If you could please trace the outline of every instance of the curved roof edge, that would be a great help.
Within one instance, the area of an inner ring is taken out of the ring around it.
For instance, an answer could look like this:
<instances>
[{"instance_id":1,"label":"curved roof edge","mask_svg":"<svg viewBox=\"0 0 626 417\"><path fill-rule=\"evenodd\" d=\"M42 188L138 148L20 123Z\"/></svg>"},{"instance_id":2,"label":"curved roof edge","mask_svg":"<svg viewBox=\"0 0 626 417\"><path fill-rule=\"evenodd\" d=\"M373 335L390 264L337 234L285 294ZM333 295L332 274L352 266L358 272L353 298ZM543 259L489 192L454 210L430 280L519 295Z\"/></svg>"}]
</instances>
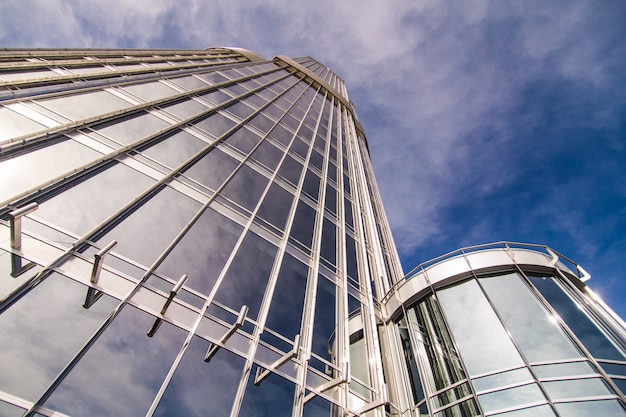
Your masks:
<instances>
[{"instance_id":1,"label":"curved roof edge","mask_svg":"<svg viewBox=\"0 0 626 417\"><path fill-rule=\"evenodd\" d=\"M361 134L367 146L367 139L361 123L358 119L353 104L337 90L327 82L315 73L287 56L279 55L274 58L274 62L281 63L288 66L310 78L340 101L350 113L354 119L357 132ZM369 153L369 146L368 151Z\"/></svg>"},{"instance_id":2,"label":"curved roof edge","mask_svg":"<svg viewBox=\"0 0 626 417\"><path fill-rule=\"evenodd\" d=\"M248 59L252 62L266 61L266 59L262 56L256 53L249 50L243 48L233 47L211 47L205 49L213 49L218 48L223 49L227 49L232 51L238 53Z\"/></svg>"}]
</instances>

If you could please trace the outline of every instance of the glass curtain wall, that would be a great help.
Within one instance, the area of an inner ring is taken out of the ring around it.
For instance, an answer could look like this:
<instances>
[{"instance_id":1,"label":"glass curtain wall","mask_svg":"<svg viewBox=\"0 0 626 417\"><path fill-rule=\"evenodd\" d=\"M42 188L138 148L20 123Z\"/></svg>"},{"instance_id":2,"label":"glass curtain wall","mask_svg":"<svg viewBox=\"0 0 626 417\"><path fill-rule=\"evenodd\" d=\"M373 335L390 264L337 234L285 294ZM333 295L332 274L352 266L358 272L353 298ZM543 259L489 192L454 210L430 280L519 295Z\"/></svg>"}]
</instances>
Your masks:
<instances>
[{"instance_id":1,"label":"glass curtain wall","mask_svg":"<svg viewBox=\"0 0 626 417\"><path fill-rule=\"evenodd\" d=\"M380 204L376 191L369 190L362 158L369 158L342 80L316 60L314 70L282 59L266 60L248 51L215 48L201 51L43 50L11 50L0 55L0 243L0 362L0 414L8 416L97 415L185 416L216 415L328 416L349 413L383 416L384 387L372 300L372 265L383 261L366 246L390 231L375 231L374 206ZM357 317L361 327L358 339L349 332L351 317ZM398 262L394 251L384 262Z\"/></svg>"}]
</instances>

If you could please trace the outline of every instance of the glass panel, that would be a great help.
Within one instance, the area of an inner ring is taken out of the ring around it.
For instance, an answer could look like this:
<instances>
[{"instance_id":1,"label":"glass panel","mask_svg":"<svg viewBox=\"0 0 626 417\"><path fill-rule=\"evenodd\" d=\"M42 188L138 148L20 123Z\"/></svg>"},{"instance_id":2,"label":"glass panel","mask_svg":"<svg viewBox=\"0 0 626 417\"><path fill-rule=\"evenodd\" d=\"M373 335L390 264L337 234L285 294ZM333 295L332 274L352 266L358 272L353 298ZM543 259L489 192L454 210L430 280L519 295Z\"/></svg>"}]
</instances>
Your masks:
<instances>
[{"instance_id":1,"label":"glass panel","mask_svg":"<svg viewBox=\"0 0 626 417\"><path fill-rule=\"evenodd\" d=\"M604 382L599 378L594 378L592 379L584 379L557 381L543 382L542 384L545 389L552 400L572 399L580 397L599 396L604 396L611 395L611 393Z\"/></svg>"},{"instance_id":2,"label":"glass panel","mask_svg":"<svg viewBox=\"0 0 626 417\"><path fill-rule=\"evenodd\" d=\"M143 112L134 117L126 119L122 121L116 120L107 126L94 128L95 131L119 142L126 146L140 139L166 128L169 124L161 119L149 113Z\"/></svg>"},{"instance_id":3,"label":"glass panel","mask_svg":"<svg viewBox=\"0 0 626 417\"><path fill-rule=\"evenodd\" d=\"M172 88L160 82L156 81L157 82L151 82L127 86L124 86L122 89L127 91L142 99L146 101L152 101L170 96L172 96L180 93Z\"/></svg>"},{"instance_id":4,"label":"glass panel","mask_svg":"<svg viewBox=\"0 0 626 417\"><path fill-rule=\"evenodd\" d=\"M238 166L239 162L219 149L220 148L214 148L201 159L184 172L185 176L195 180L201 184L215 191L233 171Z\"/></svg>"},{"instance_id":5,"label":"glass panel","mask_svg":"<svg viewBox=\"0 0 626 417\"><path fill-rule=\"evenodd\" d=\"M532 407L514 411L498 414L498 416L507 417L551 417L556 416L552 410L549 405L542 405L540 406Z\"/></svg>"},{"instance_id":6,"label":"glass panel","mask_svg":"<svg viewBox=\"0 0 626 417\"><path fill-rule=\"evenodd\" d=\"M209 116L201 121L194 123L194 127L198 128L207 133L217 138L237 124L235 122L218 113L214 113Z\"/></svg>"},{"instance_id":7,"label":"glass panel","mask_svg":"<svg viewBox=\"0 0 626 417\"><path fill-rule=\"evenodd\" d=\"M533 382L533 377L527 368L522 368L520 369L498 373L493 375L477 378L472 381L476 390L479 391L489 390L494 388L526 382Z\"/></svg>"},{"instance_id":8,"label":"glass panel","mask_svg":"<svg viewBox=\"0 0 626 417\"><path fill-rule=\"evenodd\" d=\"M192 156L207 146L207 143L183 131L180 131L175 134L145 149L141 149L141 154L149 157L171 168L175 168Z\"/></svg>"},{"instance_id":9,"label":"glass panel","mask_svg":"<svg viewBox=\"0 0 626 417\"><path fill-rule=\"evenodd\" d=\"M314 325L312 339L312 352L324 358L329 358L329 350L334 351L334 342L336 326L336 318L335 314L336 308L336 295L337 289L335 285L324 277L320 275L318 281L315 310ZM330 360L331 364L334 361Z\"/></svg>"},{"instance_id":10,"label":"glass panel","mask_svg":"<svg viewBox=\"0 0 626 417\"><path fill-rule=\"evenodd\" d=\"M256 149L252 156L256 160L258 161L266 167L273 171L277 166L284 152L276 147L266 140Z\"/></svg>"},{"instance_id":11,"label":"glass panel","mask_svg":"<svg viewBox=\"0 0 626 417\"><path fill-rule=\"evenodd\" d=\"M259 199L265 189L269 179L261 174L255 171L247 165L243 165L221 192L220 195L226 197L252 212L259 201Z\"/></svg>"},{"instance_id":12,"label":"glass panel","mask_svg":"<svg viewBox=\"0 0 626 417\"><path fill-rule=\"evenodd\" d=\"M98 239L99 245L106 245L112 240L117 240L118 244L114 251L145 265L151 265L157 257L183 228L192 216L200 207L199 203L166 186L156 195L145 203L104 236ZM110 256L105 259L110 260Z\"/></svg>"},{"instance_id":13,"label":"glass panel","mask_svg":"<svg viewBox=\"0 0 626 417\"><path fill-rule=\"evenodd\" d=\"M8 294L17 288L43 269L41 266L37 265L29 268L27 272L24 272L16 277L12 276L12 256L10 252L0 249L0 299L2 299ZM22 258L22 268L28 264L28 261Z\"/></svg>"},{"instance_id":14,"label":"glass panel","mask_svg":"<svg viewBox=\"0 0 626 417\"><path fill-rule=\"evenodd\" d=\"M546 312L528 288L522 281L519 275L515 273L505 275L480 278L479 281L500 315L512 336L530 362L578 358L580 354L565 337L556 324L556 318Z\"/></svg>"},{"instance_id":15,"label":"glass panel","mask_svg":"<svg viewBox=\"0 0 626 417\"><path fill-rule=\"evenodd\" d=\"M291 157L287 156L284 160L279 169L278 174L289 182L296 187L299 182L300 178L303 168L302 164Z\"/></svg>"},{"instance_id":16,"label":"glass panel","mask_svg":"<svg viewBox=\"0 0 626 417\"><path fill-rule=\"evenodd\" d=\"M316 396L311 400L304 405L302 417L325 417L336 416L340 415L338 407L330 403L324 399L318 396Z\"/></svg>"},{"instance_id":17,"label":"glass panel","mask_svg":"<svg viewBox=\"0 0 626 417\"><path fill-rule=\"evenodd\" d=\"M530 384L524 386L507 389L486 394L479 395L478 398L484 412L489 412L502 409L540 402L547 401L539 388L536 384Z\"/></svg>"},{"instance_id":18,"label":"glass panel","mask_svg":"<svg viewBox=\"0 0 626 417\"><path fill-rule=\"evenodd\" d=\"M46 407L70 415L81 416L85 415L98 416L138 416L146 413L181 347L187 332L164 321L154 337L147 337L146 333L151 327L156 318L131 306L125 306L119 314L45 403Z\"/></svg>"},{"instance_id":19,"label":"glass panel","mask_svg":"<svg viewBox=\"0 0 626 417\"><path fill-rule=\"evenodd\" d=\"M2 128L0 131L0 141L24 135L44 129L46 127L38 123L7 108L0 108L0 125Z\"/></svg>"},{"instance_id":20,"label":"glass panel","mask_svg":"<svg viewBox=\"0 0 626 417\"><path fill-rule=\"evenodd\" d=\"M301 324L301 320L308 274L308 267L303 264L288 254L285 254L278 277L266 322L266 326L284 336L289 340L293 340L296 334L300 334Z\"/></svg>"},{"instance_id":21,"label":"glass panel","mask_svg":"<svg viewBox=\"0 0 626 417\"><path fill-rule=\"evenodd\" d=\"M614 417L625 416L626 413L624 409L617 400L605 400L599 401L576 402L555 404L558 411L562 416L573 417L588 417L609 416Z\"/></svg>"},{"instance_id":22,"label":"glass panel","mask_svg":"<svg viewBox=\"0 0 626 417\"><path fill-rule=\"evenodd\" d=\"M621 360L625 358L595 324L584 311L580 304L572 299L561 287L554 277L529 277L531 281L556 311L566 324L591 353L595 357L604 359Z\"/></svg>"},{"instance_id":23,"label":"glass panel","mask_svg":"<svg viewBox=\"0 0 626 417\"><path fill-rule=\"evenodd\" d=\"M0 187L0 202L37 186L43 182L72 170L101 156L102 154L72 140L64 140L43 148L9 159L0 162L0 178L2 178L2 187Z\"/></svg>"},{"instance_id":24,"label":"glass panel","mask_svg":"<svg viewBox=\"0 0 626 417\"><path fill-rule=\"evenodd\" d=\"M193 76L188 76L184 77L172 79L168 80L188 90L193 90L205 87L207 87L207 83L204 82L197 78Z\"/></svg>"},{"instance_id":25,"label":"glass panel","mask_svg":"<svg viewBox=\"0 0 626 417\"><path fill-rule=\"evenodd\" d=\"M200 217L190 230L170 253L156 271L163 273L176 280L184 274L188 274L189 278L186 285L208 296L241 233L242 227L209 208Z\"/></svg>"},{"instance_id":26,"label":"glass panel","mask_svg":"<svg viewBox=\"0 0 626 417\"><path fill-rule=\"evenodd\" d=\"M37 101L41 105L50 109L72 120L79 120L88 118L97 115L107 113L127 107L131 107L131 104L105 91L99 90L81 94L65 96Z\"/></svg>"},{"instance_id":27,"label":"glass panel","mask_svg":"<svg viewBox=\"0 0 626 417\"><path fill-rule=\"evenodd\" d=\"M36 401L48 386L111 312L117 301L105 295L89 309L82 308L88 288L56 273L47 278L16 303L0 315L0 338L3 342L0 354L0 389L6 392L29 401Z\"/></svg>"},{"instance_id":28,"label":"glass panel","mask_svg":"<svg viewBox=\"0 0 626 417\"><path fill-rule=\"evenodd\" d=\"M336 225L324 217L323 226L321 246L321 256L331 263L335 265L336 259Z\"/></svg>"},{"instance_id":29,"label":"glass panel","mask_svg":"<svg viewBox=\"0 0 626 417\"><path fill-rule=\"evenodd\" d=\"M5 417L21 417L26 410L20 407L1 401L0 402L0 415L4 416Z\"/></svg>"},{"instance_id":30,"label":"glass panel","mask_svg":"<svg viewBox=\"0 0 626 417\"><path fill-rule=\"evenodd\" d=\"M234 258L216 294L217 301L238 311L242 305L247 305L249 309L248 316L255 319L265 292L266 285L273 265L277 248L273 245L250 231L245 237Z\"/></svg>"},{"instance_id":31,"label":"glass panel","mask_svg":"<svg viewBox=\"0 0 626 417\"><path fill-rule=\"evenodd\" d=\"M424 391L422 385L415 358L405 318L403 317L397 324L399 334L404 354L404 358L405 360L412 391L414 404L417 404L425 398Z\"/></svg>"},{"instance_id":32,"label":"glass panel","mask_svg":"<svg viewBox=\"0 0 626 417\"><path fill-rule=\"evenodd\" d=\"M239 414L241 416L255 416L261 413L265 416L280 417L291 417L294 397L295 385L289 381L273 373L270 374L260 385L256 386L252 383L254 382L255 368L253 368L248 382Z\"/></svg>"},{"instance_id":33,"label":"glass panel","mask_svg":"<svg viewBox=\"0 0 626 417\"><path fill-rule=\"evenodd\" d=\"M574 362L572 363L565 363L533 366L533 369L538 378L548 378L573 376L597 373L589 363L585 362Z\"/></svg>"},{"instance_id":34,"label":"glass panel","mask_svg":"<svg viewBox=\"0 0 626 417\"><path fill-rule=\"evenodd\" d=\"M305 178L303 185L303 192L310 196L313 200L317 201L319 193L320 185L321 180L319 176L312 171L311 170L307 170Z\"/></svg>"},{"instance_id":35,"label":"glass panel","mask_svg":"<svg viewBox=\"0 0 626 417\"><path fill-rule=\"evenodd\" d=\"M453 335L470 375L474 375L502 369L520 367L523 362L502 325L486 300L476 281L470 280L452 287L446 288L437 292L438 298L445 316L448 320Z\"/></svg>"},{"instance_id":36,"label":"glass panel","mask_svg":"<svg viewBox=\"0 0 626 417\"><path fill-rule=\"evenodd\" d=\"M300 200L297 207L291 231L291 235L290 239L294 239L310 248L312 241L313 232L315 223L315 218L316 214L315 210L301 200Z\"/></svg>"},{"instance_id":37,"label":"glass panel","mask_svg":"<svg viewBox=\"0 0 626 417\"><path fill-rule=\"evenodd\" d=\"M225 143L234 147L240 150L243 154L247 155L261 139L258 135L249 130L245 128L240 128L233 133L227 138Z\"/></svg>"},{"instance_id":38,"label":"glass panel","mask_svg":"<svg viewBox=\"0 0 626 417\"><path fill-rule=\"evenodd\" d=\"M434 414L435 417L473 417L480 416L476 402L474 398L471 398L457 405L455 405L444 410Z\"/></svg>"},{"instance_id":39,"label":"glass panel","mask_svg":"<svg viewBox=\"0 0 626 417\"><path fill-rule=\"evenodd\" d=\"M118 163L78 184L49 200L42 203L37 211L33 213L33 217L39 218L81 236L97 225L125 204L129 202L154 183L153 179L125 165Z\"/></svg>"},{"instance_id":40,"label":"glass panel","mask_svg":"<svg viewBox=\"0 0 626 417\"><path fill-rule=\"evenodd\" d=\"M168 106L162 107L162 109L173 115L178 117L181 119L187 119L192 117L208 109L207 107L194 100L186 100Z\"/></svg>"},{"instance_id":41,"label":"glass panel","mask_svg":"<svg viewBox=\"0 0 626 417\"><path fill-rule=\"evenodd\" d=\"M257 213L257 216L265 220L280 230L284 230L286 222L294 197L291 193L286 190L275 183L273 183L270 187Z\"/></svg>"},{"instance_id":42,"label":"glass panel","mask_svg":"<svg viewBox=\"0 0 626 417\"><path fill-rule=\"evenodd\" d=\"M349 356L350 362L350 373L351 377L355 378L364 384L369 385L369 361L364 337L362 331L360 331L350 336ZM359 384L353 384L351 380L349 387L364 396L369 398L369 391L365 389Z\"/></svg>"},{"instance_id":43,"label":"glass panel","mask_svg":"<svg viewBox=\"0 0 626 417\"><path fill-rule=\"evenodd\" d=\"M211 359L210 363L205 363L203 359L210 343L196 336L192 340L169 384L154 414L157 417L175 416L194 417L208 416L225 417L229 416L232 405L242 373L244 363L244 359L224 349L220 349Z\"/></svg>"}]
</instances>

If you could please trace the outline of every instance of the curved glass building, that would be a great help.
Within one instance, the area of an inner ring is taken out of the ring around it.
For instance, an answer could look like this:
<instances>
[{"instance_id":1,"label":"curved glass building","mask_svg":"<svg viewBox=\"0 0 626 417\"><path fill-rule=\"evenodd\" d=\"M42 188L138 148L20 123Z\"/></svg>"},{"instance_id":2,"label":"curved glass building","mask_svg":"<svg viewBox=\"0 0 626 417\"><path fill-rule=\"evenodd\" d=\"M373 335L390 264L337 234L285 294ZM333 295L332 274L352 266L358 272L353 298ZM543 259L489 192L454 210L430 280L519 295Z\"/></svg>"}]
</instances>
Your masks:
<instances>
[{"instance_id":1,"label":"curved glass building","mask_svg":"<svg viewBox=\"0 0 626 417\"><path fill-rule=\"evenodd\" d=\"M237 47L204 50L0 49L0 415L5 416L480 416L554 416L625 415L626 345L624 323L586 289L583 270L549 248L505 243L461 250L421 266L404 278L374 178L366 138L342 79L312 57L267 59Z\"/></svg>"}]
</instances>

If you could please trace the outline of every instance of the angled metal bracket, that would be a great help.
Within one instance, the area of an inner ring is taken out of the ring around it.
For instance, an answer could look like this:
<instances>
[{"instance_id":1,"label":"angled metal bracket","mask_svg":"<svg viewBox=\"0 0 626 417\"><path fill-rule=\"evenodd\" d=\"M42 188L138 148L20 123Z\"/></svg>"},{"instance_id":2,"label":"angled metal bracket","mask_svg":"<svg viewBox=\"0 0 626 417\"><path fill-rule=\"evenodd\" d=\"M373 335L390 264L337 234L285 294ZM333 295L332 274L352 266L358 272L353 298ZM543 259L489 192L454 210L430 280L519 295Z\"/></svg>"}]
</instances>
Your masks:
<instances>
[{"instance_id":1,"label":"angled metal bracket","mask_svg":"<svg viewBox=\"0 0 626 417\"><path fill-rule=\"evenodd\" d=\"M367 412L382 406L389 404L387 386L386 384L383 384L382 394L381 398L377 400L364 405L355 412L349 410L349 415L354 416L360 416Z\"/></svg>"},{"instance_id":2,"label":"angled metal bracket","mask_svg":"<svg viewBox=\"0 0 626 417\"><path fill-rule=\"evenodd\" d=\"M183 274L171 291L160 312L161 315L164 315L167 310L175 297L186 282L188 278L187 274ZM148 337L152 337L156 332L159 328L163 321L163 318L159 317L155 321L153 325L147 334Z\"/></svg>"},{"instance_id":3,"label":"angled metal bracket","mask_svg":"<svg viewBox=\"0 0 626 417\"><path fill-rule=\"evenodd\" d=\"M210 343L204 359L205 362L209 362L211 359L224 343L242 326L245 320L248 310L247 305L243 305L241 308L236 321L220 339L217 343Z\"/></svg>"},{"instance_id":4,"label":"angled metal bracket","mask_svg":"<svg viewBox=\"0 0 626 417\"><path fill-rule=\"evenodd\" d=\"M547 247L546 248L547 252L550 254L551 258L550 262L551 266L555 266L558 261L559 261L559 257L551 248Z\"/></svg>"},{"instance_id":5,"label":"angled metal bracket","mask_svg":"<svg viewBox=\"0 0 626 417\"><path fill-rule=\"evenodd\" d=\"M300 348L300 336L301 335L297 334L294 339L293 345L293 349L289 352L284 355L273 363L266 369L259 367L257 368L255 378L254 385L257 386L274 371L286 363L293 358L297 356Z\"/></svg>"},{"instance_id":6,"label":"angled metal bracket","mask_svg":"<svg viewBox=\"0 0 626 417\"><path fill-rule=\"evenodd\" d=\"M103 263L104 257L117 245L117 241L113 240L107 245L99 251L94 255L94 262L90 278L90 284L96 285L98 282ZM103 292L99 291L92 287L89 287L87 293L83 307L86 309L90 308L103 294Z\"/></svg>"},{"instance_id":7,"label":"angled metal bracket","mask_svg":"<svg viewBox=\"0 0 626 417\"><path fill-rule=\"evenodd\" d=\"M21 217L38 209L38 205L35 201L19 209L13 211L9 213L10 227L10 240L11 248L16 251L21 251L22 241L22 227ZM29 261L26 265L22 265L23 258L18 254L11 252L11 276L15 278L19 276L30 269L35 266L35 263Z\"/></svg>"},{"instance_id":8,"label":"angled metal bracket","mask_svg":"<svg viewBox=\"0 0 626 417\"><path fill-rule=\"evenodd\" d=\"M350 382L349 368L348 370L348 363L344 363L341 376L333 379L323 384L317 388L317 391L324 392L342 384ZM317 393L311 392L305 396L304 400L304 404L305 404L317 396Z\"/></svg>"},{"instance_id":9,"label":"angled metal bracket","mask_svg":"<svg viewBox=\"0 0 626 417\"><path fill-rule=\"evenodd\" d=\"M589 274L584 268L579 265L576 266L579 273L579 279L582 281L580 282L585 282L591 279L591 274Z\"/></svg>"}]
</instances>

